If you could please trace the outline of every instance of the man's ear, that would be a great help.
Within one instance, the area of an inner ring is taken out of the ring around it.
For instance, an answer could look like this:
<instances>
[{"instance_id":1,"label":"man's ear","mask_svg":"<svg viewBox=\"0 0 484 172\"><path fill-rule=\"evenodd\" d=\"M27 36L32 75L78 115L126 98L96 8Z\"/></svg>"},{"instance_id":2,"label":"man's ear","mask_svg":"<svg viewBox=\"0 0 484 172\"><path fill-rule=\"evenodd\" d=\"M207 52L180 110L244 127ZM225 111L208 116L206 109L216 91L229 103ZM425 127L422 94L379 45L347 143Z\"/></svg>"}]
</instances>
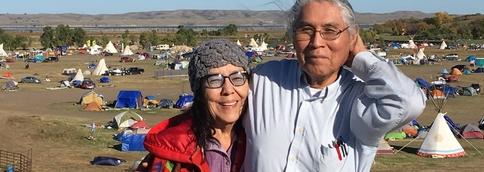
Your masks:
<instances>
[{"instance_id":1,"label":"man's ear","mask_svg":"<svg viewBox=\"0 0 484 172\"><path fill-rule=\"evenodd\" d=\"M351 44L350 48L352 48L349 50L353 50L358 40L359 32L359 27L357 26L355 26L354 31L350 32L351 34L351 39L350 46Z\"/></svg>"}]
</instances>

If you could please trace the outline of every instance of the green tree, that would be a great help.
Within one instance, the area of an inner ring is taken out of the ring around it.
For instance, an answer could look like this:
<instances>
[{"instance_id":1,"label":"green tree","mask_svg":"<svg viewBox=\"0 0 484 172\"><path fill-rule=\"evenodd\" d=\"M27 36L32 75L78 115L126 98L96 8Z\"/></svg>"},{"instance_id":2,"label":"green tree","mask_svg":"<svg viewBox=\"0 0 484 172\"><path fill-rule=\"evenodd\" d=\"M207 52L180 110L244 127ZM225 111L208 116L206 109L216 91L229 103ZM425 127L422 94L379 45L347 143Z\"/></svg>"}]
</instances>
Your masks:
<instances>
[{"instance_id":1,"label":"green tree","mask_svg":"<svg viewBox=\"0 0 484 172\"><path fill-rule=\"evenodd\" d=\"M73 43L79 47L82 47L86 40L86 33L83 29L78 27L79 28L74 28L72 35L72 39Z\"/></svg>"},{"instance_id":2,"label":"green tree","mask_svg":"<svg viewBox=\"0 0 484 172\"><path fill-rule=\"evenodd\" d=\"M123 39L121 41L125 46L128 45L129 41L129 36L130 34L128 30L124 30L126 31L121 35L121 39Z\"/></svg>"},{"instance_id":3,"label":"green tree","mask_svg":"<svg viewBox=\"0 0 484 172\"><path fill-rule=\"evenodd\" d=\"M41 45L45 48L53 48L54 46L54 37L55 33L54 29L53 29L49 26L43 28L43 32L40 38Z\"/></svg>"},{"instance_id":4,"label":"green tree","mask_svg":"<svg viewBox=\"0 0 484 172\"><path fill-rule=\"evenodd\" d=\"M61 25L63 24L56 26L54 37L54 46L68 46L73 45L73 36L72 31L69 26L70 25Z\"/></svg>"},{"instance_id":5,"label":"green tree","mask_svg":"<svg viewBox=\"0 0 484 172\"><path fill-rule=\"evenodd\" d=\"M148 33L146 32L144 32L140 34L139 39L139 43L142 47L146 49L148 45Z\"/></svg>"},{"instance_id":6,"label":"green tree","mask_svg":"<svg viewBox=\"0 0 484 172\"><path fill-rule=\"evenodd\" d=\"M223 28L218 30L222 35L236 35L238 32L237 26L233 24L229 24L229 25Z\"/></svg>"},{"instance_id":7,"label":"green tree","mask_svg":"<svg viewBox=\"0 0 484 172\"><path fill-rule=\"evenodd\" d=\"M180 25L179 27L178 25L178 30L176 34L176 38L175 39L177 44L181 44L190 46L194 46L197 42L197 33L190 28L187 28L182 25Z\"/></svg>"}]
</instances>

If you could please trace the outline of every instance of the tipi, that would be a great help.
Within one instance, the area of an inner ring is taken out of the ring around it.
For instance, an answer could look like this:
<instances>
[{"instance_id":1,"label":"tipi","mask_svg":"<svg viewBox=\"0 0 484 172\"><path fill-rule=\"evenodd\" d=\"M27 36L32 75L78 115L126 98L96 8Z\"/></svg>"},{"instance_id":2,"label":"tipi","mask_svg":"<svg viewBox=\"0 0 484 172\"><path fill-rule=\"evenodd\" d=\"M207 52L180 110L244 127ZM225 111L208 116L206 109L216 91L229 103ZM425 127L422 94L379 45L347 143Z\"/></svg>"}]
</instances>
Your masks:
<instances>
[{"instance_id":1,"label":"tipi","mask_svg":"<svg viewBox=\"0 0 484 172\"><path fill-rule=\"evenodd\" d=\"M104 57L103 59L101 59L95 69L92 74L98 76L103 75L101 74L107 73L105 72L109 70L108 69L105 62L105 61Z\"/></svg>"},{"instance_id":2,"label":"tipi","mask_svg":"<svg viewBox=\"0 0 484 172\"><path fill-rule=\"evenodd\" d=\"M104 50L106 52L116 54L114 53L118 53L117 49L116 49L111 41L109 41L109 42L106 46Z\"/></svg>"},{"instance_id":3,"label":"tipi","mask_svg":"<svg viewBox=\"0 0 484 172\"><path fill-rule=\"evenodd\" d=\"M241 42L240 42L238 39L236 44L239 46L242 46Z\"/></svg>"},{"instance_id":4,"label":"tipi","mask_svg":"<svg viewBox=\"0 0 484 172\"><path fill-rule=\"evenodd\" d=\"M254 48L260 47L259 46L257 43L254 39L255 38L251 38L250 41L249 46L253 47Z\"/></svg>"},{"instance_id":5,"label":"tipi","mask_svg":"<svg viewBox=\"0 0 484 172\"><path fill-rule=\"evenodd\" d=\"M0 57L4 57L8 56L8 55L3 48L3 44L0 44Z\"/></svg>"},{"instance_id":6,"label":"tipi","mask_svg":"<svg viewBox=\"0 0 484 172\"><path fill-rule=\"evenodd\" d=\"M447 48L447 43L446 45L445 41L442 41L442 42L439 49L443 49Z\"/></svg>"},{"instance_id":7,"label":"tipi","mask_svg":"<svg viewBox=\"0 0 484 172\"><path fill-rule=\"evenodd\" d=\"M72 82L77 81L81 81L81 83L84 79L84 77L81 69L78 69L78 71L74 77L71 81Z\"/></svg>"},{"instance_id":8,"label":"tipi","mask_svg":"<svg viewBox=\"0 0 484 172\"><path fill-rule=\"evenodd\" d=\"M131 50L129 46L127 45L124 50L122 54L123 55L133 55L134 54Z\"/></svg>"},{"instance_id":9,"label":"tipi","mask_svg":"<svg viewBox=\"0 0 484 172\"><path fill-rule=\"evenodd\" d=\"M424 157L439 158L450 158L461 157L465 155L465 151L455 137L448 126L443 113L438 113L437 117L435 118L434 122L417 154Z\"/></svg>"}]
</instances>

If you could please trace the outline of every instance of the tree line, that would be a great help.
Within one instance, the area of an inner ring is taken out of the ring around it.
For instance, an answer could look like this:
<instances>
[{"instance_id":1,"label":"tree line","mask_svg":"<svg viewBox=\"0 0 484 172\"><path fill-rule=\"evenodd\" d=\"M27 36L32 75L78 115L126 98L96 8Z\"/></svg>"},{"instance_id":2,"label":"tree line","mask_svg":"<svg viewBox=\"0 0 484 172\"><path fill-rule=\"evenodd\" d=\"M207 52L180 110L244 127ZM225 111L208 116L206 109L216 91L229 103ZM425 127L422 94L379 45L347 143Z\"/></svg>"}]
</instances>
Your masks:
<instances>
[{"instance_id":1,"label":"tree line","mask_svg":"<svg viewBox=\"0 0 484 172\"><path fill-rule=\"evenodd\" d=\"M199 38L207 35L214 36L226 36L235 35L238 33L236 25L230 24L228 26L214 31L207 32L206 30L199 32L194 31L193 29L182 25L178 26L178 30L175 35L169 34L166 36L161 36L154 30L150 32L146 32L140 33L138 37L127 30L121 34L121 42L125 45L131 45L138 44L146 48L164 43L170 43L180 45L186 45L193 46L199 42ZM111 39L101 32L101 37L87 36L85 31L81 28L71 28L67 25L59 25L55 28L47 27L43 27L43 32L40 38L41 45L45 48L53 48L59 46L71 46L76 45L80 47L88 40L96 40L97 44L103 45L108 43Z\"/></svg>"},{"instance_id":2,"label":"tree line","mask_svg":"<svg viewBox=\"0 0 484 172\"><path fill-rule=\"evenodd\" d=\"M26 49L32 44L32 39L29 37L28 37L21 35L14 35L6 33L3 29L0 29L0 44L4 44L4 49L9 50L14 50L19 48Z\"/></svg>"},{"instance_id":3,"label":"tree line","mask_svg":"<svg viewBox=\"0 0 484 172\"><path fill-rule=\"evenodd\" d=\"M478 13L478 14L459 16L452 16L445 12L439 12L434 14L431 18L418 19L412 18L391 20L381 24L375 24L370 29L362 31L362 38L368 42L373 42L377 41L379 35L402 36L409 36L417 40L443 40L472 39L479 40L483 39L484 20L484 16Z\"/></svg>"}]
</instances>

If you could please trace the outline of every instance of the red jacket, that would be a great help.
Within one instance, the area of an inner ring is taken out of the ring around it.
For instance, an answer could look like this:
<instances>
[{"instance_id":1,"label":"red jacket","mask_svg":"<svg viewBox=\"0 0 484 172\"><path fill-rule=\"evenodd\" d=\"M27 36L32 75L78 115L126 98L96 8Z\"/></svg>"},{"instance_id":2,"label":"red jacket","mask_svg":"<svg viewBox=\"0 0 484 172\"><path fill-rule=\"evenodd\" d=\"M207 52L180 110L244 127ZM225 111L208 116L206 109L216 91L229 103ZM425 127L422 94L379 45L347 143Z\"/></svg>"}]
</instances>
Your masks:
<instances>
[{"instance_id":1,"label":"red jacket","mask_svg":"<svg viewBox=\"0 0 484 172\"><path fill-rule=\"evenodd\" d=\"M192 171L209 172L210 169L205 159L201 148L197 146L195 136L191 128L192 122L191 116L187 114L181 114L160 123L151 129L146 136L144 143L145 149L149 151L154 157L153 161L149 163L149 171L164 172L169 172L176 171L187 172ZM239 136L237 143L237 148L235 159L233 162L231 171L239 171L245 156L245 134L242 132Z\"/></svg>"}]
</instances>

